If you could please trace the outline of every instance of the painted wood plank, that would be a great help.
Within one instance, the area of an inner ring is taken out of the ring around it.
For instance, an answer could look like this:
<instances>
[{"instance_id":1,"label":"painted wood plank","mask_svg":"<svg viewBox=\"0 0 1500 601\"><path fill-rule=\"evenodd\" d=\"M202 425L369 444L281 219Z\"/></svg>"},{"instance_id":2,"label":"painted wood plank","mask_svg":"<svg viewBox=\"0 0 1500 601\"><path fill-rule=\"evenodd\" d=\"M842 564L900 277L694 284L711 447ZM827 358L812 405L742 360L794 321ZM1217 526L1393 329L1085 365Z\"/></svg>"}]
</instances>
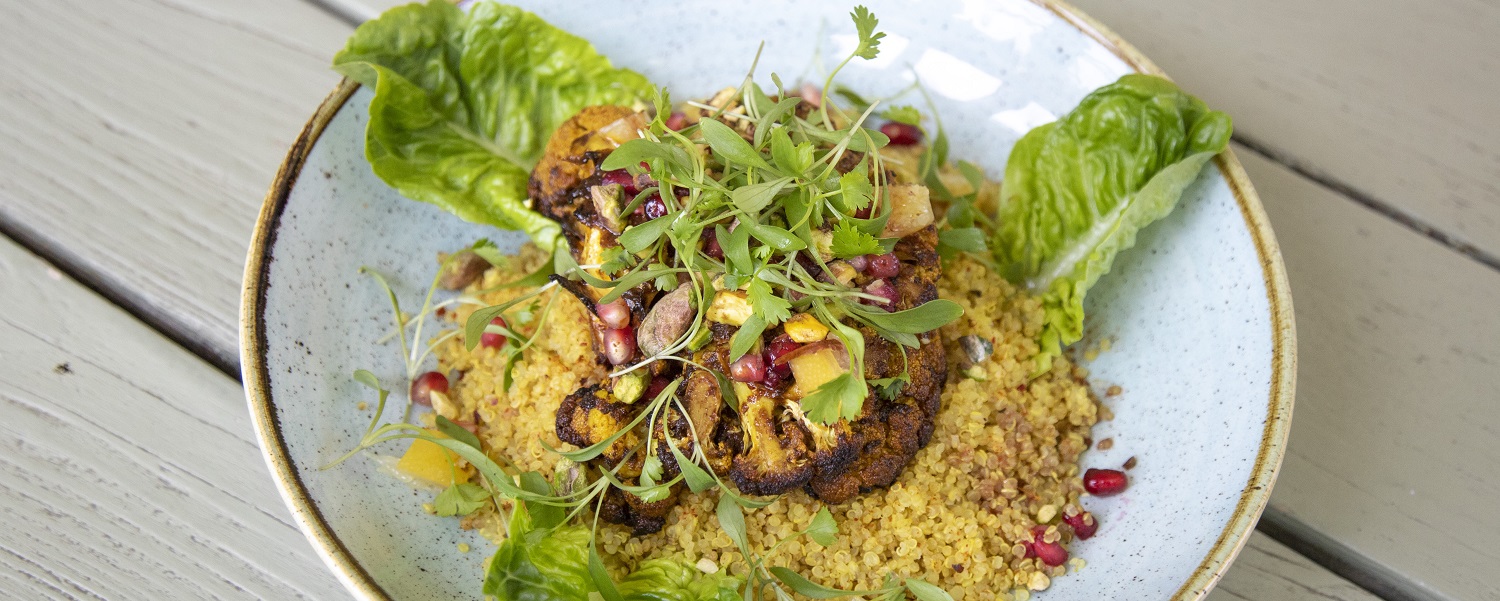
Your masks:
<instances>
[{"instance_id":1,"label":"painted wood plank","mask_svg":"<svg viewBox=\"0 0 1500 601\"><path fill-rule=\"evenodd\" d=\"M0 2L0 73L0 164L6 164L6 178L0 178L0 220L5 230L40 247L176 334L211 352L220 366L236 365L234 317L237 313L240 269L256 210L279 163L304 122L338 78L325 65L351 29L345 23L300 0L121 0L78 5L58 2Z\"/></svg>"},{"instance_id":2,"label":"painted wood plank","mask_svg":"<svg viewBox=\"0 0 1500 601\"><path fill-rule=\"evenodd\" d=\"M1400 208L1445 233L1500 258L1500 121L1492 107L1500 85L1500 4L1470 0L1438 0L1411 2L1354 0L1226 2L1183 0L1074 0L1074 4L1140 48L1186 88L1234 117L1238 132L1313 173L1325 174L1384 203Z\"/></svg>"},{"instance_id":3,"label":"painted wood plank","mask_svg":"<svg viewBox=\"0 0 1500 601\"><path fill-rule=\"evenodd\" d=\"M1492 542L1500 538L1500 513L1494 512L1494 499L1500 498L1500 475L1489 467L1500 464L1500 369L1500 320L1496 320L1496 299L1500 299L1500 275L1251 153L1239 153L1265 204L1283 251L1293 292L1299 344L1298 394L1289 449L1271 506L1441 597L1460 599L1500 598L1500 581L1494 580L1500 558Z\"/></svg>"},{"instance_id":4,"label":"painted wood plank","mask_svg":"<svg viewBox=\"0 0 1500 601\"><path fill-rule=\"evenodd\" d=\"M253 434L239 384L195 356L61 274L5 238L0 240L0 392L0 523L0 597L15 599L199 599L214 598L331 599L346 595L295 526L270 479Z\"/></svg>"},{"instance_id":5,"label":"painted wood plank","mask_svg":"<svg viewBox=\"0 0 1500 601\"><path fill-rule=\"evenodd\" d=\"M1377 597L1321 567L1263 534L1255 533L1222 579L1207 597L1207 601L1377 601Z\"/></svg>"}]
</instances>

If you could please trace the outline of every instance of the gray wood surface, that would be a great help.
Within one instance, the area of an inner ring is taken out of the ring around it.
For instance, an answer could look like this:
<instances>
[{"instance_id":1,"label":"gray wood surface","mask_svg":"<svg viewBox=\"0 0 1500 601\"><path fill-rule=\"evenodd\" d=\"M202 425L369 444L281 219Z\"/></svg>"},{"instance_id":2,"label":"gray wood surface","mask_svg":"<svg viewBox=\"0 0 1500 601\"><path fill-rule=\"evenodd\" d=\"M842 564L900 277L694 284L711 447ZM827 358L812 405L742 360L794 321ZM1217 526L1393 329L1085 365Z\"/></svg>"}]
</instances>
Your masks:
<instances>
[{"instance_id":1,"label":"gray wood surface","mask_svg":"<svg viewBox=\"0 0 1500 601\"><path fill-rule=\"evenodd\" d=\"M7 240L0 239L0 396L0 518L0 599L206 599L210 598L331 599L346 595L293 523L265 469L238 383Z\"/></svg>"},{"instance_id":2,"label":"gray wood surface","mask_svg":"<svg viewBox=\"0 0 1500 601\"><path fill-rule=\"evenodd\" d=\"M236 364L237 334L233 326L244 254L260 201L288 147L318 103L338 79L326 66L349 32L348 25L298 0L118 0L89 3L87 9L65 2L0 2L0 135L0 161L7 175L0 180L0 230L27 240L194 347L207 351L220 366Z\"/></svg>"}]
</instances>

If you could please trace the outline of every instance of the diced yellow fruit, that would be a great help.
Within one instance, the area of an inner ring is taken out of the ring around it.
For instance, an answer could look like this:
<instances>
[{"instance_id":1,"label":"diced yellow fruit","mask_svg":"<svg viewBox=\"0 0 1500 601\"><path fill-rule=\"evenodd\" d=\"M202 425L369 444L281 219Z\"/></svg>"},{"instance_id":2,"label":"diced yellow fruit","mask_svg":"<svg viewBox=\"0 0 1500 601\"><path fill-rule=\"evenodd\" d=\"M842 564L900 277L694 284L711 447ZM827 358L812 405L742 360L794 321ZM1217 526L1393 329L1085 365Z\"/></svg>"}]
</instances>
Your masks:
<instances>
[{"instance_id":1,"label":"diced yellow fruit","mask_svg":"<svg viewBox=\"0 0 1500 601\"><path fill-rule=\"evenodd\" d=\"M455 469L456 462L460 459L457 454L435 443L415 438L411 445L397 464L397 469L403 473L424 482L443 487L451 486L454 482L454 473L462 482L468 478L468 468ZM429 434L441 438L447 437L436 430L426 430Z\"/></svg>"},{"instance_id":2,"label":"diced yellow fruit","mask_svg":"<svg viewBox=\"0 0 1500 601\"><path fill-rule=\"evenodd\" d=\"M715 295L714 299L707 312L708 319L715 322L738 326L742 325L754 313L745 292L736 290L724 290Z\"/></svg>"},{"instance_id":3,"label":"diced yellow fruit","mask_svg":"<svg viewBox=\"0 0 1500 601\"><path fill-rule=\"evenodd\" d=\"M885 238L902 237L922 229L934 222L934 215L928 190L925 186L914 184L903 184L890 186L891 213L881 236Z\"/></svg>"},{"instance_id":4,"label":"diced yellow fruit","mask_svg":"<svg viewBox=\"0 0 1500 601\"><path fill-rule=\"evenodd\" d=\"M829 332L829 328L820 323L812 314L800 313L787 320L784 326L785 333L795 342L806 344L823 340Z\"/></svg>"},{"instance_id":5,"label":"diced yellow fruit","mask_svg":"<svg viewBox=\"0 0 1500 601\"><path fill-rule=\"evenodd\" d=\"M806 394L810 394L824 384L847 372L847 368L841 365L834 350L829 348L823 348L816 351L795 356L789 362L797 387Z\"/></svg>"}]
</instances>

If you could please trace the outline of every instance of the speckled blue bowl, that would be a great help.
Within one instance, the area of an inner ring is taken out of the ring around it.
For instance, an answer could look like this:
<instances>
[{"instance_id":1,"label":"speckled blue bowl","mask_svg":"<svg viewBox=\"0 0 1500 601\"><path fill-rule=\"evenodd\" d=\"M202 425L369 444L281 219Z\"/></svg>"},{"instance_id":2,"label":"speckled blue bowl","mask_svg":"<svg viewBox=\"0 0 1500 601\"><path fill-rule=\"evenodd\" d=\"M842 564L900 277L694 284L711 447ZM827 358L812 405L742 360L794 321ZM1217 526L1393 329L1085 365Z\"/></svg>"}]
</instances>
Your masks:
<instances>
[{"instance_id":1,"label":"speckled blue bowl","mask_svg":"<svg viewBox=\"0 0 1500 601\"><path fill-rule=\"evenodd\" d=\"M1095 386L1121 385L1125 393L1105 399L1117 418L1096 427L1095 439L1114 438L1113 449L1086 453L1085 466L1117 466L1133 455L1139 461L1127 493L1089 502L1104 524L1097 536L1074 547L1089 566L1054 582L1043 599L1200 599L1239 551L1265 504L1285 447L1291 410L1295 356L1291 308L1280 256L1258 200L1232 154L1226 153L1200 176L1174 214L1147 230L1088 299L1089 347L1108 337L1113 348L1089 363ZM403 300L419 302L438 254L485 236L514 247L521 237L462 222L430 206L405 200L374 176L362 156L369 92L345 82L324 103L290 153L263 209L249 255L243 305L243 366L250 405L272 473L295 516L335 573L362 599L477 598L489 543L423 513L418 505L431 497L381 473L377 460L362 455L334 470L317 469L355 445L369 417L354 406L369 395L350 380L351 370L367 367L397 390L404 370L394 348L372 344L389 328L389 309L381 291L356 271L365 264L387 275ZM1066 5L1009 0L874 3L888 37L877 61L852 63L841 80L871 94L894 93L918 74L933 93L952 137L952 152L1000 176L1009 149L1024 131L1070 109L1085 93L1130 71L1160 73L1147 59ZM842 4L780 1L728 3L682 0L633 3L616 16L577 2L524 2L550 22L590 39L618 64L635 68L681 97L700 96L740 80L762 38L761 74L777 71L785 81L826 68L809 57L841 55L854 39ZM671 35L641 36L664 25L693 14L694 27L671 29Z\"/></svg>"}]
</instances>

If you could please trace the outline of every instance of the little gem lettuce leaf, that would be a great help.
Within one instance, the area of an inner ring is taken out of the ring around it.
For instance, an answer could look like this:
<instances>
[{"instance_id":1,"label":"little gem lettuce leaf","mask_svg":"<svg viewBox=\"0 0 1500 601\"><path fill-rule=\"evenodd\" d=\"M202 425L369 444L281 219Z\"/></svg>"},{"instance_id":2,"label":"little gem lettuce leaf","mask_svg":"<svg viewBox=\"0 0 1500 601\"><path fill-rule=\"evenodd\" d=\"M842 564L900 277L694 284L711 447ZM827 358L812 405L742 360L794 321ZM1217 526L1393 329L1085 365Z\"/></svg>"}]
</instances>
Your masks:
<instances>
[{"instance_id":1,"label":"little gem lettuce leaf","mask_svg":"<svg viewBox=\"0 0 1500 601\"><path fill-rule=\"evenodd\" d=\"M468 221L527 232L538 245L550 251L560 227L529 208L526 189L530 171L553 131L585 106L604 104L630 105L652 96L652 85L637 72L614 67L585 40L554 27L527 11L490 1L475 2L467 11L442 0L397 7L360 26L334 61L335 70L374 90L366 136L366 155L376 175L409 198L434 204Z\"/></svg>"},{"instance_id":2,"label":"little gem lettuce leaf","mask_svg":"<svg viewBox=\"0 0 1500 601\"><path fill-rule=\"evenodd\" d=\"M997 217L998 224L991 243L1001 274L1042 299L1047 314L1037 359L1037 373L1047 371L1062 348L1083 337L1083 300L1088 289L1109 270L1117 253L1134 245L1137 231L1168 214L1208 160L1226 148L1232 129L1230 117L1212 110L1165 79L1132 73L1087 95L1077 107L1057 121L1032 129L1017 143L1007 162Z\"/></svg>"}]
</instances>

